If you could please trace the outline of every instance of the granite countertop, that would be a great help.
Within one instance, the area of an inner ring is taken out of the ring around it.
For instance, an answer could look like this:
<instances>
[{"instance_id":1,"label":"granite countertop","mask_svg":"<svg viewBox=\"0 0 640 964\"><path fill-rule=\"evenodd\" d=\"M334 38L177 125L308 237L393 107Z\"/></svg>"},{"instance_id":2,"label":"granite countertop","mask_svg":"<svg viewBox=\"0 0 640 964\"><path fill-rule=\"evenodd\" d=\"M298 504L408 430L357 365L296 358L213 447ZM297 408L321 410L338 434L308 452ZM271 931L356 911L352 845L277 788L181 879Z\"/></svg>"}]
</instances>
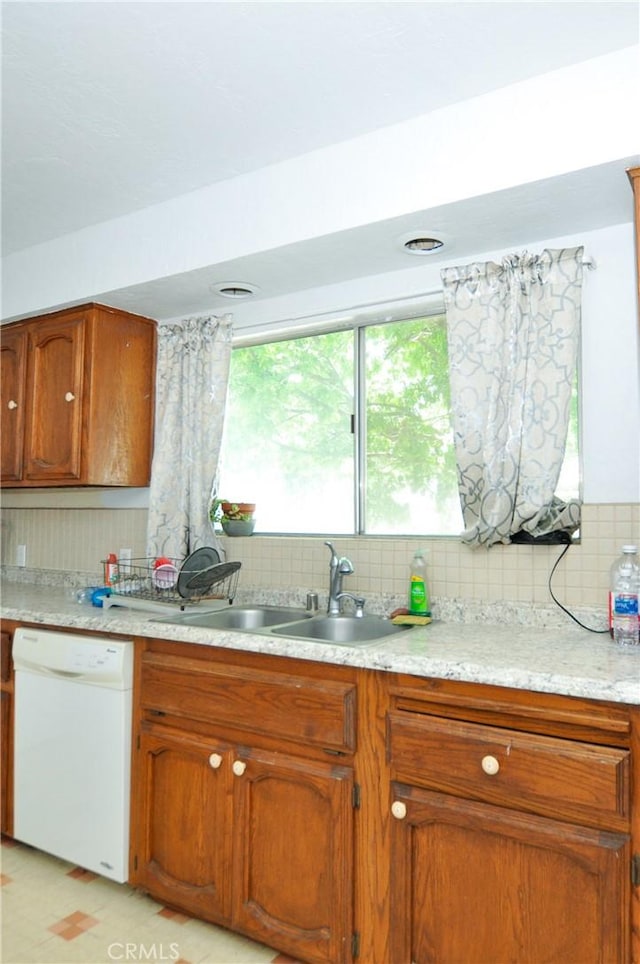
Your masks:
<instances>
[{"instance_id":1,"label":"granite countertop","mask_svg":"<svg viewBox=\"0 0 640 964\"><path fill-rule=\"evenodd\" d=\"M480 683L640 705L640 650L615 647L608 634L592 634L569 621L552 627L532 626L522 623L508 625L486 622L437 621L363 647L340 646L297 639L160 623L158 614L118 607L104 609L78 604L72 589L16 583L2 583L2 618L63 628L167 639L225 648L421 676Z\"/></svg>"}]
</instances>

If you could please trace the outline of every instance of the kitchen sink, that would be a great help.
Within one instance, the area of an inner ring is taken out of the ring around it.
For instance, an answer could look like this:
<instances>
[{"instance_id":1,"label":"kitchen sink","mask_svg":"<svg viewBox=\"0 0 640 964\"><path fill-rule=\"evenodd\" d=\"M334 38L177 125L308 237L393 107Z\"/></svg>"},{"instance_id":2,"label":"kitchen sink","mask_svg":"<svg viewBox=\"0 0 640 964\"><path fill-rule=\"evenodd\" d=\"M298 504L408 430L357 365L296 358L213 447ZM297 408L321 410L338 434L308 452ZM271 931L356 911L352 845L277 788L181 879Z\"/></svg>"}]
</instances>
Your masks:
<instances>
[{"instance_id":1,"label":"kitchen sink","mask_svg":"<svg viewBox=\"0 0 640 964\"><path fill-rule=\"evenodd\" d=\"M226 609L206 612L185 612L174 617L160 619L158 622L215 629L229 629L243 631L252 631L294 622L303 621L311 618L312 614L308 614L299 609L263 606L239 606Z\"/></svg>"},{"instance_id":2,"label":"kitchen sink","mask_svg":"<svg viewBox=\"0 0 640 964\"><path fill-rule=\"evenodd\" d=\"M273 631L282 636L301 638L340 645L360 645L378 641L383 638L410 630L411 626L395 625L385 618L374 615L367 615L360 617L341 615L337 616L317 616L308 621L286 626Z\"/></svg>"},{"instance_id":3,"label":"kitchen sink","mask_svg":"<svg viewBox=\"0 0 640 964\"><path fill-rule=\"evenodd\" d=\"M361 617L349 615L328 616L309 613L301 609L257 605L232 607L226 609L203 612L184 612L168 618L164 617L153 621L162 623L222 630L227 629L243 632L304 639L315 642L349 646L360 646L376 642L386 637L407 631L412 626L399 626L380 616L367 614Z\"/></svg>"}]
</instances>

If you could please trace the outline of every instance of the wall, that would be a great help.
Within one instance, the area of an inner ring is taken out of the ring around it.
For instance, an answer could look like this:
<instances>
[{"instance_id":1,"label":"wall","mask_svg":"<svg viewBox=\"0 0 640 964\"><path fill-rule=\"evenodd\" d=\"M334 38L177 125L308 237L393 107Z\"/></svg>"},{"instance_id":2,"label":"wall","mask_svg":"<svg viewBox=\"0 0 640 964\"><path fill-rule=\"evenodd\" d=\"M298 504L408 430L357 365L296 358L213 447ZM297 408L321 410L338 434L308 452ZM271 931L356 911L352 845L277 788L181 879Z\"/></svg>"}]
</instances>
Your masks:
<instances>
[{"instance_id":1,"label":"wall","mask_svg":"<svg viewBox=\"0 0 640 964\"><path fill-rule=\"evenodd\" d=\"M349 589L366 594L405 594L410 560L416 546L428 546L429 581L433 597L461 598L487 602L503 600L543 605L551 602L547 584L551 569L560 553L559 547L498 546L488 550L469 550L454 538L428 539L336 538L337 550L351 558L357 572L347 580ZM14 564L16 544L27 544L27 567L101 573L99 561L109 551L131 546L136 556L144 555L146 510L4 509L3 514L3 563ZM609 568L623 543L633 541L640 543L640 506L636 504L585 505L582 542L572 547L554 575L553 588L557 598L566 606L600 606L605 610ZM250 538L224 539L229 559L242 561L241 588L327 591L329 555L322 538L254 536Z\"/></svg>"},{"instance_id":2,"label":"wall","mask_svg":"<svg viewBox=\"0 0 640 964\"><path fill-rule=\"evenodd\" d=\"M524 237L518 249L540 250L547 245L582 244L598 268L585 272L582 351L584 512L580 544L572 547L553 578L558 597L568 606L605 604L610 564L624 542L640 542L640 416L638 400L638 328L636 311L632 225L620 225L567 238L533 241ZM84 492L52 490L43 493L3 490L2 563L13 566L18 543L27 545L27 567L100 573L99 561L107 552L129 546L138 557L145 553L147 490ZM409 561L416 545L428 545L432 595L488 601L503 600L541 604L549 602L547 579L560 550L546 547L496 547L489 551L471 551L453 539L336 539L340 552L352 558L357 570L349 585L362 593L404 593ZM324 590L327 580L327 551L320 538L254 538L228 540L230 557L242 560L241 586ZM331 287L245 308L245 325L258 318L269 327L292 315L329 312L368 300L382 301L437 287L438 271L426 268L419 272L402 273Z\"/></svg>"},{"instance_id":3,"label":"wall","mask_svg":"<svg viewBox=\"0 0 640 964\"><path fill-rule=\"evenodd\" d=\"M559 597L569 606L605 603L609 567L624 542L640 542L640 414L638 400L638 332L632 224L622 224L574 235L544 240L526 236L526 221L514 249L540 250L547 245L583 244L598 268L585 273L582 352L584 513L580 544L570 549L553 580ZM109 551L131 546L136 555L144 554L146 518L145 492L71 493L14 493L4 490L2 518L2 563L13 566L17 544L27 545L27 567L100 573L99 560ZM409 560L416 544L429 545L432 594L439 596L548 603L547 579L559 550L545 547L511 547L473 552L452 539L339 539L339 551L352 557L357 571L350 585L362 593L404 593ZM427 267L302 293L239 309L244 324L278 325L285 318L338 311L354 304L413 295L438 286L438 271ZM327 579L327 551L321 539L256 537L229 541L229 553L243 562L241 586L323 590ZM481 257L500 256L500 252L483 252Z\"/></svg>"},{"instance_id":4,"label":"wall","mask_svg":"<svg viewBox=\"0 0 640 964\"><path fill-rule=\"evenodd\" d=\"M637 337L632 230L629 224L571 237L521 245L532 250L563 244L583 244L598 266L594 272L585 272L582 353L583 395L583 447L585 504L580 544L571 548L554 577L555 592L566 606L605 605L609 567L624 542L640 542ZM91 492L4 492L3 496L2 562L13 565L17 544L27 545L27 567L100 573L99 561L109 551L131 546L135 556L144 556L146 528L146 490ZM464 598L482 601L504 600L542 604L550 602L547 581L559 549L546 547L496 547L489 551L471 551L453 539L339 539L339 552L351 556L357 571L349 585L363 594L404 594L408 564L416 545L428 545L431 590L434 597ZM321 538L255 538L227 540L229 557L242 560L241 587L324 590L327 582L327 551ZM271 311L273 324L304 306L308 313L328 312L369 298L381 301L436 285L437 276L425 270L412 289L406 278L380 278L340 286L339 291L306 292L302 302L251 307L267 323Z\"/></svg>"}]
</instances>

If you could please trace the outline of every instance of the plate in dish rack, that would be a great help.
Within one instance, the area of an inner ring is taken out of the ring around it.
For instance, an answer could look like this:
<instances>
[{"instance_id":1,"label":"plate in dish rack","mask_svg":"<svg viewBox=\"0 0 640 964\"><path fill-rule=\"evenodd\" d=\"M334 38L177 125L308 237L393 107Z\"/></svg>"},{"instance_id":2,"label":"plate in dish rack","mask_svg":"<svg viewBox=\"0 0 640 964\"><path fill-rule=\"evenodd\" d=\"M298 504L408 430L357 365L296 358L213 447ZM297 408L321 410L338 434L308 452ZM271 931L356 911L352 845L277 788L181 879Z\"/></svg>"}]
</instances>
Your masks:
<instances>
[{"instance_id":1,"label":"plate in dish rack","mask_svg":"<svg viewBox=\"0 0 640 964\"><path fill-rule=\"evenodd\" d=\"M212 588L226 579L241 568L241 562L230 562L216 564L206 569L190 574L183 587L185 593L199 595L205 595L209 593Z\"/></svg>"},{"instance_id":2,"label":"plate in dish rack","mask_svg":"<svg viewBox=\"0 0 640 964\"><path fill-rule=\"evenodd\" d=\"M188 598L203 591L196 586L191 586L189 582L199 574L220 563L220 557L218 551L212 547L203 547L191 553L183 562L178 575L176 587L180 596L184 598Z\"/></svg>"}]
</instances>

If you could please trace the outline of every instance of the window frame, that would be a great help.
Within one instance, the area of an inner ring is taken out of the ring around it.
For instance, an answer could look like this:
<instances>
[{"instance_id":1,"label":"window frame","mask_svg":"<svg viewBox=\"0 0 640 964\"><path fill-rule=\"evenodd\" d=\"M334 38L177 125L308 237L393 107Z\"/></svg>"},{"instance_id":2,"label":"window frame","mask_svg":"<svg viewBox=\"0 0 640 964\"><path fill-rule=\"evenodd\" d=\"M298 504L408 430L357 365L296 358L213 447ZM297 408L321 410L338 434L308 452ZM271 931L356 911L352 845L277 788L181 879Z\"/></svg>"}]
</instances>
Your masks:
<instances>
[{"instance_id":1,"label":"window frame","mask_svg":"<svg viewBox=\"0 0 640 964\"><path fill-rule=\"evenodd\" d=\"M353 486L353 509L354 529L353 533L339 533L347 537L386 539L419 537L425 539L459 539L459 533L371 533L366 531L367 517L366 495L367 489L367 459L366 442L367 434L366 385L366 329L389 324L407 322L434 316L446 316L443 293L440 289L417 296L410 296L386 303L369 303L353 307L341 312L329 312L324 315L307 316L243 329L233 335L232 349L255 347L342 331L351 331L354 341L353 404L352 423L354 471ZM579 349L576 369L578 472L577 496L582 502L583 474L581 356ZM259 535L293 537L311 535L302 531L292 532L273 531L255 533Z\"/></svg>"}]
</instances>

